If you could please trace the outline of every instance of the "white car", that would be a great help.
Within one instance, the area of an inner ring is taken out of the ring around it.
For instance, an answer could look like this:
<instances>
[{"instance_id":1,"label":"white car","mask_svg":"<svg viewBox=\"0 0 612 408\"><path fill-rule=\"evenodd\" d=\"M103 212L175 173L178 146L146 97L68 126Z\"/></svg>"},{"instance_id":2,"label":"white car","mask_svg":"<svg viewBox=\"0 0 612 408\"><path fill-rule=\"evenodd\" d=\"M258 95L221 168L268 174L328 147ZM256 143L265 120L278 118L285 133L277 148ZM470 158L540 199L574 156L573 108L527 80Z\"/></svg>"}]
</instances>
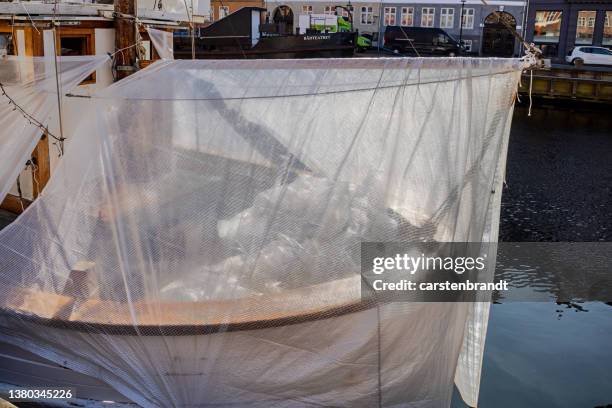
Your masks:
<instances>
[{"instance_id":1,"label":"white car","mask_svg":"<svg viewBox=\"0 0 612 408\"><path fill-rule=\"evenodd\" d=\"M575 65L589 64L598 65L608 65L612 66L612 51L604 47L590 46L578 46L573 49L570 54L566 56L566 61Z\"/></svg>"}]
</instances>

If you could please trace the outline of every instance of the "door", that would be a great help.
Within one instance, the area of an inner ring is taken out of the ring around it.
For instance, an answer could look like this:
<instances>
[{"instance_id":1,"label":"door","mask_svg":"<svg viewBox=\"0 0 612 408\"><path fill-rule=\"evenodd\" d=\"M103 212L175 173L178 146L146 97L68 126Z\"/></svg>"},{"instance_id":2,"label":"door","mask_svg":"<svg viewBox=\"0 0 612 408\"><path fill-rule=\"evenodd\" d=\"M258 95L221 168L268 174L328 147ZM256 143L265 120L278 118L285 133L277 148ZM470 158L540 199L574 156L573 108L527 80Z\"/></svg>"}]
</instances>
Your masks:
<instances>
[{"instance_id":1,"label":"door","mask_svg":"<svg viewBox=\"0 0 612 408\"><path fill-rule=\"evenodd\" d=\"M602 48L594 48L593 51L594 51L593 55L596 62L595 63L604 65L612 65L612 52L606 49Z\"/></svg>"},{"instance_id":2,"label":"door","mask_svg":"<svg viewBox=\"0 0 612 408\"><path fill-rule=\"evenodd\" d=\"M294 15L292 10L289 6L283 5L276 8L273 14L273 20L277 27L279 34L293 34L293 25Z\"/></svg>"},{"instance_id":3,"label":"door","mask_svg":"<svg viewBox=\"0 0 612 408\"><path fill-rule=\"evenodd\" d=\"M485 56L512 57L514 55L515 43L514 33L507 27L509 26L514 29L516 28L516 19L510 14L506 12L495 12L488 15L484 23L482 46L482 54Z\"/></svg>"}]
</instances>

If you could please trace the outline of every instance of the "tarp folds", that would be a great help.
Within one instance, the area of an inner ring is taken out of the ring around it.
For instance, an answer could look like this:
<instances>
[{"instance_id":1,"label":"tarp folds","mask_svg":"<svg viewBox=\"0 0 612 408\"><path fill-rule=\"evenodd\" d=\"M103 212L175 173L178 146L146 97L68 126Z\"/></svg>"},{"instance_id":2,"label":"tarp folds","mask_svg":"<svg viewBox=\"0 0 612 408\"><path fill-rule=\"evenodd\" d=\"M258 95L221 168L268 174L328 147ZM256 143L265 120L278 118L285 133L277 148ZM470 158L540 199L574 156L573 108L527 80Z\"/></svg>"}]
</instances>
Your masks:
<instances>
[{"instance_id":1,"label":"tarp folds","mask_svg":"<svg viewBox=\"0 0 612 408\"><path fill-rule=\"evenodd\" d=\"M0 98L0 202L2 201L24 167L43 132L32 119L47 127L59 114L57 108L57 86L54 58L35 57L31 58L8 56L0 59L0 81L4 91ZM61 95L68 93L107 60L108 56L87 56L83 57L58 57L58 76ZM19 106L31 117L28 117L15 106ZM14 103L10 104L11 99Z\"/></svg>"},{"instance_id":2,"label":"tarp folds","mask_svg":"<svg viewBox=\"0 0 612 408\"><path fill-rule=\"evenodd\" d=\"M92 99L95 114L79 123L77 135L42 197L0 236L0 339L20 345L68 367L101 378L142 406L170 407L205 406L402 406L441 407L449 404L455 380L468 404L476 405L488 310L488 304L428 303L363 304L360 295L360 243L366 241L495 242L507 143L514 98L523 63L512 59L372 59L338 60L161 61L101 91Z\"/></svg>"},{"instance_id":3,"label":"tarp folds","mask_svg":"<svg viewBox=\"0 0 612 408\"><path fill-rule=\"evenodd\" d=\"M161 59L170 60L174 59L173 52L173 32L160 30L149 27L147 27L147 32L156 51Z\"/></svg>"}]
</instances>

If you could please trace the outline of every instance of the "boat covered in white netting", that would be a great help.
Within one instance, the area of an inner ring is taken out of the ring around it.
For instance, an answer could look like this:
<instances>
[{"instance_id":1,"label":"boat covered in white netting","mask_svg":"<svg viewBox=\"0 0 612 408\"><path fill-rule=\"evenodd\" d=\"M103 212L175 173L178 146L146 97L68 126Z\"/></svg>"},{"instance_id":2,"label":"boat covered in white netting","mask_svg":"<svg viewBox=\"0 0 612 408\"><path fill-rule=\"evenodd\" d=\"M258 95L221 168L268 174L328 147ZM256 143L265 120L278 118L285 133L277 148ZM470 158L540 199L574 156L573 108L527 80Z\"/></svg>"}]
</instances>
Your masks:
<instances>
[{"instance_id":1,"label":"boat covered in white netting","mask_svg":"<svg viewBox=\"0 0 612 408\"><path fill-rule=\"evenodd\" d=\"M467 404L476 405L488 312L488 303L380 303L361 297L360 243L378 241L496 242L507 143L515 94L523 62L517 59L423 58L359 59L334 60L160 61L90 97L65 154L43 194L16 221L0 233L0 339L77 371L101 379L139 405L162 407L221 406L449 406L455 382Z\"/></svg>"}]
</instances>

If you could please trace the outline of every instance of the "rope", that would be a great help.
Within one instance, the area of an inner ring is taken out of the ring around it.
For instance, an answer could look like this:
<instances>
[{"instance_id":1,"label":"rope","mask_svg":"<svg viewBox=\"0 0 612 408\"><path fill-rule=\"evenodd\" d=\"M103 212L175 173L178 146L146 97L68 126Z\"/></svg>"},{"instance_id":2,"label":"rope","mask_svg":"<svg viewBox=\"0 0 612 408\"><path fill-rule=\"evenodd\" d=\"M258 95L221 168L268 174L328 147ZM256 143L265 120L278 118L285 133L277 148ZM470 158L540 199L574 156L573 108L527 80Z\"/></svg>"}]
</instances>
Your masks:
<instances>
[{"instance_id":1,"label":"rope","mask_svg":"<svg viewBox=\"0 0 612 408\"><path fill-rule=\"evenodd\" d=\"M525 64L525 68L530 70L529 92L528 93L529 99L528 116L531 116L532 105L533 69L542 66L542 51L536 47L534 43L528 43L521 34L516 31L516 29L503 19L501 13L497 10L493 11L501 23L521 42L525 49L525 56L522 58ZM489 6L486 0L480 0L484 5ZM520 101L517 91L517 99Z\"/></svg>"},{"instance_id":2,"label":"rope","mask_svg":"<svg viewBox=\"0 0 612 408\"><path fill-rule=\"evenodd\" d=\"M189 12L189 8L186 0L183 0L185 7L190 26L191 41L192 55L192 59L195 59L195 29L193 21L193 9L191 13ZM193 0L192 1L192 9L193 7Z\"/></svg>"},{"instance_id":3,"label":"rope","mask_svg":"<svg viewBox=\"0 0 612 408\"><path fill-rule=\"evenodd\" d=\"M19 4L21 4L29 19L33 27L37 32L39 35L40 33L40 32L36 25L32 19L27 9L24 4L20 1L19 0Z\"/></svg>"},{"instance_id":4,"label":"rope","mask_svg":"<svg viewBox=\"0 0 612 408\"><path fill-rule=\"evenodd\" d=\"M37 164L34 163L32 159L27 161L26 166L26 170L28 166L31 166L32 177L35 185L35 190L37 197L41 192L40 185L37 174L38 168Z\"/></svg>"},{"instance_id":5,"label":"rope","mask_svg":"<svg viewBox=\"0 0 612 408\"><path fill-rule=\"evenodd\" d=\"M493 12L497 17L499 21L520 41L525 48L526 55L525 56L525 62L529 64L528 67L540 66L541 62L541 50L536 47L534 43L528 43L521 34L517 32L515 28L513 27L507 22L502 18L502 14L497 10L493 10ZM490 6L486 0L480 0L486 6ZM461 16L460 20L460 24L464 24L462 20L463 16Z\"/></svg>"},{"instance_id":6,"label":"rope","mask_svg":"<svg viewBox=\"0 0 612 408\"><path fill-rule=\"evenodd\" d=\"M400 24L400 29L404 35L406 39L410 44L415 52L417 56L418 57L420 58L421 57L419 53L415 47L412 41L408 36L403 27Z\"/></svg>"},{"instance_id":7,"label":"rope","mask_svg":"<svg viewBox=\"0 0 612 408\"><path fill-rule=\"evenodd\" d=\"M117 80L116 71L116 64L114 60L114 56L119 53L121 53L122 59L122 65L125 65L125 56L122 52L126 50L136 46L141 46L142 41L140 35L138 26L143 26L139 20L137 15L126 14L121 12L113 11L113 19L120 19L129 20L134 22L135 38L136 40L134 44L127 46L117 50L112 53L106 53L113 62L111 70L112 72L114 82ZM139 55L140 50L136 50L136 67L139 59ZM135 8L135 13L137 13L139 9Z\"/></svg>"},{"instance_id":8,"label":"rope","mask_svg":"<svg viewBox=\"0 0 612 408\"><path fill-rule=\"evenodd\" d=\"M346 94L345 93L375 91L381 89L404 88L415 86L460 81L468 79L486 77L500 75L515 72L515 68L502 71L468 76L461 76L445 79L441 79L411 83L404 83L397 85L396 84L367 87L356 89L316 92L307 92L283 95L242 96L230 97L187 98L139 97L135 98L127 97L123 97L124 100L142 100L171 101L200 101L243 100L267 99L276 98L288 98L321 95ZM106 96L99 96L93 95L89 97L95 99L112 99L112 97Z\"/></svg>"},{"instance_id":9,"label":"rope","mask_svg":"<svg viewBox=\"0 0 612 408\"><path fill-rule=\"evenodd\" d=\"M141 47L142 40L137 26L144 26L136 17L134 19L136 26L136 34L137 34L135 43L125 47L118 49L112 53L107 53L112 62L114 58L119 52L122 57L122 65L125 65L125 56L122 52L133 47ZM116 64L113 62L112 67L113 69L113 79L116 80L115 71L116 73ZM119 17L122 18L124 17ZM137 56L138 59L138 54ZM138 53L138 49L137 52Z\"/></svg>"},{"instance_id":10,"label":"rope","mask_svg":"<svg viewBox=\"0 0 612 408\"><path fill-rule=\"evenodd\" d=\"M112 13L114 18L130 20L137 20L137 17L128 14L117 12L116 11Z\"/></svg>"},{"instance_id":11,"label":"rope","mask_svg":"<svg viewBox=\"0 0 612 408\"><path fill-rule=\"evenodd\" d=\"M123 51L139 45L140 41L141 40L137 40L134 44L127 46L123 48L119 49L112 53L108 53L110 59L111 57L111 59L118 53L122 53L122 57L123 55Z\"/></svg>"},{"instance_id":12,"label":"rope","mask_svg":"<svg viewBox=\"0 0 612 408\"><path fill-rule=\"evenodd\" d=\"M529 95L529 101L528 116L531 116L532 102L532 96L533 78L533 70L530 70L530 76Z\"/></svg>"},{"instance_id":13,"label":"rope","mask_svg":"<svg viewBox=\"0 0 612 408\"><path fill-rule=\"evenodd\" d=\"M61 95L59 75L58 65L57 50L57 44L58 40L56 19L56 15L58 0L55 0L53 11L52 23L53 27L53 36L54 42L53 46L54 54L54 60L55 76L57 95L57 101L58 113L59 125L60 137L58 141L59 145L60 155L64 154L63 153L63 141L65 140L63 130L62 108L61 103Z\"/></svg>"},{"instance_id":14,"label":"rope","mask_svg":"<svg viewBox=\"0 0 612 408\"><path fill-rule=\"evenodd\" d=\"M31 115L22 108L12 97L10 97L6 91L6 89L2 83L0 83L0 90L3 96L7 98L9 105L13 105L13 111L17 111L28 121L30 125L34 125L39 128L42 132L47 134L54 139L59 142L63 142L64 139L60 136L59 138L50 132L48 130L44 125Z\"/></svg>"}]
</instances>

